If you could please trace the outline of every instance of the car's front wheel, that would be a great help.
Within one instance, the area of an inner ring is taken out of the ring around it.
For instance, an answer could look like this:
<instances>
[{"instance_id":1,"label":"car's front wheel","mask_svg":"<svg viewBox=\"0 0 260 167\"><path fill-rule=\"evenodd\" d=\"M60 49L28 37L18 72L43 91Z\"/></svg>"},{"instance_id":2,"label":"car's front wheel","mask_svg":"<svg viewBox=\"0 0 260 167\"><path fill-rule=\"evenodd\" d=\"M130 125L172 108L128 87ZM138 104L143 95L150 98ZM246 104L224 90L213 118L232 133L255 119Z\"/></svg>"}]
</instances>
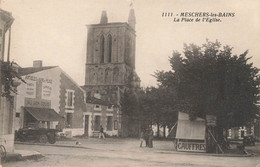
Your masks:
<instances>
[{"instance_id":1,"label":"car's front wheel","mask_svg":"<svg viewBox=\"0 0 260 167\"><path fill-rule=\"evenodd\" d=\"M55 135L54 134L50 134L48 137L48 140L50 144L54 144L56 141Z\"/></svg>"},{"instance_id":2,"label":"car's front wheel","mask_svg":"<svg viewBox=\"0 0 260 167\"><path fill-rule=\"evenodd\" d=\"M39 136L39 142L42 143L47 143L48 139L46 135L44 134L43 134Z\"/></svg>"}]
</instances>

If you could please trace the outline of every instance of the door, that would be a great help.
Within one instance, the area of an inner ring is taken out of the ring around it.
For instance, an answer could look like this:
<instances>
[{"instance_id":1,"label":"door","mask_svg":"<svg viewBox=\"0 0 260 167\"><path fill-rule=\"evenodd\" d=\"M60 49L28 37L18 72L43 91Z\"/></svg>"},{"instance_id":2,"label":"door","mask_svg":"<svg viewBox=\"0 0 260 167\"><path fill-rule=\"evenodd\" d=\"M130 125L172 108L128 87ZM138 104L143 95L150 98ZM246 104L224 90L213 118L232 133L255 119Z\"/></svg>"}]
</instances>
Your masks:
<instances>
[{"instance_id":1,"label":"door","mask_svg":"<svg viewBox=\"0 0 260 167\"><path fill-rule=\"evenodd\" d=\"M89 115L85 115L85 122L84 133L86 136L90 136L89 135L88 129L90 128L88 128L89 126Z\"/></svg>"},{"instance_id":2,"label":"door","mask_svg":"<svg viewBox=\"0 0 260 167\"><path fill-rule=\"evenodd\" d=\"M100 123L100 116L95 116L94 127L94 131L99 131Z\"/></svg>"}]
</instances>

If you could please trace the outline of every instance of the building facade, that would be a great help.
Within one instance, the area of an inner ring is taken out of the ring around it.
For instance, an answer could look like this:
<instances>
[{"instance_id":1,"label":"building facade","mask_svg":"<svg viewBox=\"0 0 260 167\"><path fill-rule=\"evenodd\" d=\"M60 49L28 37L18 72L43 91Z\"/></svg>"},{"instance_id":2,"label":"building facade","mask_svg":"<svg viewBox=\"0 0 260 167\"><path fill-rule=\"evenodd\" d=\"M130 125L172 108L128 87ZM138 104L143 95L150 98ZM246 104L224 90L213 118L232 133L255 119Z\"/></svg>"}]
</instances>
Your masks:
<instances>
[{"instance_id":1,"label":"building facade","mask_svg":"<svg viewBox=\"0 0 260 167\"><path fill-rule=\"evenodd\" d=\"M66 134L70 136L81 135L84 133L83 122L83 113L86 109L85 95L85 91L74 82L60 67L56 66L47 66L43 67L41 61L35 61L33 67L26 68L22 68L19 70L22 77L26 83L22 83L18 88L18 91L16 107L16 113L15 130L19 130L17 129L30 126L39 127L49 128L56 129L54 128L62 129Z\"/></svg>"},{"instance_id":2,"label":"building facade","mask_svg":"<svg viewBox=\"0 0 260 167\"><path fill-rule=\"evenodd\" d=\"M95 137L99 136L100 126L102 126L106 136L118 136L118 130L119 112L119 108L115 105L102 100L98 94L97 95L96 93L94 97L87 97L87 109L85 113L84 111L84 134L87 136L91 136Z\"/></svg>"},{"instance_id":3,"label":"building facade","mask_svg":"<svg viewBox=\"0 0 260 167\"><path fill-rule=\"evenodd\" d=\"M18 88L18 92L16 105L15 130L26 127L31 126L38 128L49 128L53 129L57 128L62 130L66 137L79 136L98 136L100 125L102 125L106 134L110 136L118 136L117 124L118 116L117 108L114 104L105 102L106 101L101 100L99 96L86 98L86 92L58 66L42 66L42 61L34 61L33 67L23 68L18 69L23 79L26 83L22 83Z\"/></svg>"},{"instance_id":4,"label":"building facade","mask_svg":"<svg viewBox=\"0 0 260 167\"><path fill-rule=\"evenodd\" d=\"M124 22L119 22L109 23L107 16L106 11L103 11L100 20L100 24L92 24L87 26L88 30L86 63L85 76L85 84L83 87L87 94L88 95L93 97L96 94L100 94L101 99L106 102L115 104L120 105L120 97L123 91L127 89L140 87L140 80L135 71L135 48L136 44L135 23L136 23L134 11L135 10L131 9L129 14L128 23ZM125 127L122 122L117 119L118 123L119 133L123 136L127 136L127 132L122 128ZM121 120L125 120L125 118L120 118Z\"/></svg>"},{"instance_id":5,"label":"building facade","mask_svg":"<svg viewBox=\"0 0 260 167\"><path fill-rule=\"evenodd\" d=\"M14 19L10 13L1 9L0 10L0 77L0 129L0 145L4 145L4 148L5 146L7 152L13 152L14 148L14 131L13 127L14 113L15 108L14 107L15 100L15 96L14 94L10 95L13 97L7 98L1 95L4 91L4 84L5 84L3 76L4 76L4 63L5 63L9 62L10 44L11 26L14 20ZM5 46L5 44L8 39L8 46ZM7 35L9 35L9 38L6 38ZM7 53L7 55L5 58L5 53ZM4 51L7 49L7 52Z\"/></svg>"}]
</instances>

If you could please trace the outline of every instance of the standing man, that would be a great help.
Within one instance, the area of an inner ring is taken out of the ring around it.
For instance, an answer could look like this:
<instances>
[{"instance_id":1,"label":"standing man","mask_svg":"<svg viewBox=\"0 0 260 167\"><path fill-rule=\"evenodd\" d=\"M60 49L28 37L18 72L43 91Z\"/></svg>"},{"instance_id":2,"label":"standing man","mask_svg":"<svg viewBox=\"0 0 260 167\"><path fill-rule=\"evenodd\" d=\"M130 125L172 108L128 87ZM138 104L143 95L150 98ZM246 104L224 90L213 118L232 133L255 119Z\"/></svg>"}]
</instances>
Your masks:
<instances>
[{"instance_id":1,"label":"standing man","mask_svg":"<svg viewBox=\"0 0 260 167\"><path fill-rule=\"evenodd\" d=\"M101 138L105 139L105 138L102 125L100 125L100 129L99 138L103 137Z\"/></svg>"},{"instance_id":2,"label":"standing man","mask_svg":"<svg viewBox=\"0 0 260 167\"><path fill-rule=\"evenodd\" d=\"M144 136L146 147L149 147L149 129L146 129L144 132Z\"/></svg>"},{"instance_id":3,"label":"standing man","mask_svg":"<svg viewBox=\"0 0 260 167\"><path fill-rule=\"evenodd\" d=\"M150 128L148 136L149 140L148 138L149 142L149 144L148 144L150 148L153 148L153 132L152 128Z\"/></svg>"},{"instance_id":4,"label":"standing man","mask_svg":"<svg viewBox=\"0 0 260 167\"><path fill-rule=\"evenodd\" d=\"M140 142L140 147L142 147L142 145L145 140L144 134L144 130L141 130L140 136L140 140L141 144Z\"/></svg>"}]
</instances>

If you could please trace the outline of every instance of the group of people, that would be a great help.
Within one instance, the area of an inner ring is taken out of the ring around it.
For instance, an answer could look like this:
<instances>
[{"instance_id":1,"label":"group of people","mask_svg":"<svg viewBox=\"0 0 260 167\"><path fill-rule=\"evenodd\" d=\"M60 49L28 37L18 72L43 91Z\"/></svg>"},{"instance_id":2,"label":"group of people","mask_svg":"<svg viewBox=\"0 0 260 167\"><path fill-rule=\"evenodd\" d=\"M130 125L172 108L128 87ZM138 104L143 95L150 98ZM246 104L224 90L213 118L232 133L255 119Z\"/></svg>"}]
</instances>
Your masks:
<instances>
[{"instance_id":1,"label":"group of people","mask_svg":"<svg viewBox=\"0 0 260 167\"><path fill-rule=\"evenodd\" d=\"M141 130L140 137L140 142L141 140L140 147L142 147L142 146L145 141L145 146L151 148L153 147L153 133L154 133L152 129L153 128L148 128L150 129L145 129ZM105 139L104 131L102 126L100 126L99 133L99 138L101 138Z\"/></svg>"},{"instance_id":2,"label":"group of people","mask_svg":"<svg viewBox=\"0 0 260 167\"><path fill-rule=\"evenodd\" d=\"M153 133L154 133L152 129L151 128L149 129L141 130L140 137L140 142L141 140L140 147L142 147L143 143L144 142L145 142L145 146L151 148L153 147Z\"/></svg>"}]
</instances>

